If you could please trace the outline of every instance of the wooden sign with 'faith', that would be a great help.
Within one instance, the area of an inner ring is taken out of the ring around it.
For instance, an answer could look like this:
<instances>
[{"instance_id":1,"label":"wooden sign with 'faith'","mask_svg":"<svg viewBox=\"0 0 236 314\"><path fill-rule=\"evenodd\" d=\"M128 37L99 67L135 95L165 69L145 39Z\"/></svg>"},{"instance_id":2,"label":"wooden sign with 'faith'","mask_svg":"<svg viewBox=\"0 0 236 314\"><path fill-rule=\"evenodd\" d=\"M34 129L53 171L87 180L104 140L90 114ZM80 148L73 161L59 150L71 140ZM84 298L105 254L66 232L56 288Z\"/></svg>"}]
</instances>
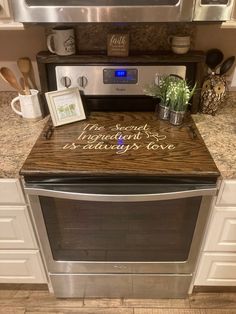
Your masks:
<instances>
[{"instance_id":1,"label":"wooden sign with 'faith'","mask_svg":"<svg viewBox=\"0 0 236 314\"><path fill-rule=\"evenodd\" d=\"M107 52L108 56L128 56L129 52L129 35L124 33L116 33L114 34L108 34L107 41Z\"/></svg>"}]
</instances>

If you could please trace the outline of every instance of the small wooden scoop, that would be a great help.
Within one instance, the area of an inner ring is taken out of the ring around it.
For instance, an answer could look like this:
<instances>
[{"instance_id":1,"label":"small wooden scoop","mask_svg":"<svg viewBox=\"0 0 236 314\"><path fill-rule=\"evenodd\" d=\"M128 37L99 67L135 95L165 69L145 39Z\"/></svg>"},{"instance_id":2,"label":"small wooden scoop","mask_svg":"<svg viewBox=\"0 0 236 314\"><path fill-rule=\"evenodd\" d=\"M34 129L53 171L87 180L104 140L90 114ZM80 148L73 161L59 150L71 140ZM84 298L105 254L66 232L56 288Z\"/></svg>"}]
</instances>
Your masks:
<instances>
[{"instance_id":1,"label":"small wooden scoop","mask_svg":"<svg viewBox=\"0 0 236 314\"><path fill-rule=\"evenodd\" d=\"M29 58L20 58L17 60L17 64L19 69L23 76L24 80L24 87L25 93L26 95L30 95L29 78L30 67L31 67L30 63L28 59Z\"/></svg>"},{"instance_id":2,"label":"small wooden scoop","mask_svg":"<svg viewBox=\"0 0 236 314\"><path fill-rule=\"evenodd\" d=\"M0 74L3 80L9 84L12 87L17 90L20 94L24 94L24 93L21 88L14 74L10 69L6 67L2 67L0 70Z\"/></svg>"}]
</instances>

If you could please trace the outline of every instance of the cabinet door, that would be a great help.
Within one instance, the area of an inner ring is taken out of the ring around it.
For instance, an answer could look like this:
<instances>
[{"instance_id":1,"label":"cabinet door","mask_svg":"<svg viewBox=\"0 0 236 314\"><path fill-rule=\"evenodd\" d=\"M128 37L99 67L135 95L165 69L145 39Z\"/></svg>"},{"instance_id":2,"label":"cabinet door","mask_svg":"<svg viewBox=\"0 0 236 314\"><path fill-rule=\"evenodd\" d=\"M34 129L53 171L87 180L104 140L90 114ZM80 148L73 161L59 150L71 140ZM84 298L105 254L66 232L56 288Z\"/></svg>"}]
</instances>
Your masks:
<instances>
[{"instance_id":1,"label":"cabinet door","mask_svg":"<svg viewBox=\"0 0 236 314\"><path fill-rule=\"evenodd\" d=\"M236 180L224 180L222 183L219 194L217 200L217 205L222 206L236 206Z\"/></svg>"},{"instance_id":2,"label":"cabinet door","mask_svg":"<svg viewBox=\"0 0 236 314\"><path fill-rule=\"evenodd\" d=\"M204 251L232 252L236 252L236 207L220 208L216 207L213 215L205 244Z\"/></svg>"},{"instance_id":3,"label":"cabinet door","mask_svg":"<svg viewBox=\"0 0 236 314\"><path fill-rule=\"evenodd\" d=\"M194 285L225 286L236 286L236 254L222 253L203 253L197 273Z\"/></svg>"},{"instance_id":4,"label":"cabinet door","mask_svg":"<svg viewBox=\"0 0 236 314\"><path fill-rule=\"evenodd\" d=\"M30 249L37 248L37 244L32 230L31 223L27 210L27 206L0 206L0 249L23 249L25 248Z\"/></svg>"},{"instance_id":5,"label":"cabinet door","mask_svg":"<svg viewBox=\"0 0 236 314\"><path fill-rule=\"evenodd\" d=\"M0 283L46 283L46 278L39 251L36 250L32 251L6 251L0 250Z\"/></svg>"},{"instance_id":6,"label":"cabinet door","mask_svg":"<svg viewBox=\"0 0 236 314\"><path fill-rule=\"evenodd\" d=\"M22 190L22 188L19 180L17 179L0 179L0 204L24 204L25 202L24 196Z\"/></svg>"},{"instance_id":7,"label":"cabinet door","mask_svg":"<svg viewBox=\"0 0 236 314\"><path fill-rule=\"evenodd\" d=\"M10 17L10 12L9 7L8 0L0 0L0 20L3 19L9 19Z\"/></svg>"}]
</instances>

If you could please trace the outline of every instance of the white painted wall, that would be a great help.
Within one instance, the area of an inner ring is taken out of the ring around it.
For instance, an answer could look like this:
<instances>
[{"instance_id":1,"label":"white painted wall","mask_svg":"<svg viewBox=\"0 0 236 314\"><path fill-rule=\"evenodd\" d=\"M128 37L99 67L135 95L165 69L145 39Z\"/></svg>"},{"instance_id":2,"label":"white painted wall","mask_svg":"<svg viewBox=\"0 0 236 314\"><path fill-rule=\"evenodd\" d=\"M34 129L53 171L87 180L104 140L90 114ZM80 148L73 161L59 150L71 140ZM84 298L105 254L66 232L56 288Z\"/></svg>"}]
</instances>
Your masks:
<instances>
[{"instance_id":1,"label":"white painted wall","mask_svg":"<svg viewBox=\"0 0 236 314\"><path fill-rule=\"evenodd\" d=\"M14 72L18 79L21 75L17 67L17 59L20 57L27 57L31 58L36 75L36 81L39 83L36 60L35 57L37 53L42 50L46 50L45 39L45 32L44 27L34 26L24 29L26 30L12 31L0 31L0 67L9 67ZM14 90L0 78L0 91L7 90Z\"/></svg>"}]
</instances>

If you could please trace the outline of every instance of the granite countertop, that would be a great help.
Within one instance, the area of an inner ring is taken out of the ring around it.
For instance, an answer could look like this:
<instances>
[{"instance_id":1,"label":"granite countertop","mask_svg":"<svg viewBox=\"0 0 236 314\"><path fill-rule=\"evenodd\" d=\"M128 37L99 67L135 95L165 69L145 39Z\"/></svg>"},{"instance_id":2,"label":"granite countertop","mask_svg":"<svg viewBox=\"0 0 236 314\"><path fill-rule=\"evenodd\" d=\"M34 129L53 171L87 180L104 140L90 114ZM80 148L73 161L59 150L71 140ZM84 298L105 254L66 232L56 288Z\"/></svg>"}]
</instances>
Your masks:
<instances>
[{"instance_id":1,"label":"granite countertop","mask_svg":"<svg viewBox=\"0 0 236 314\"><path fill-rule=\"evenodd\" d=\"M0 178L15 178L19 177L19 171L35 142L48 120L48 117L36 122L26 120L14 113L10 106L11 99L17 95L13 92L0 92L0 133L1 137L0 142ZM198 114L192 116L221 174L224 179L236 179L236 94L230 94L225 103L215 116Z\"/></svg>"},{"instance_id":2,"label":"granite countertop","mask_svg":"<svg viewBox=\"0 0 236 314\"><path fill-rule=\"evenodd\" d=\"M19 177L19 171L23 164L37 138L41 132L47 121L48 117L45 118L38 121L31 121L24 119L12 111L10 103L13 98L18 95L14 92L0 92L0 178L15 178Z\"/></svg>"},{"instance_id":3,"label":"granite countertop","mask_svg":"<svg viewBox=\"0 0 236 314\"><path fill-rule=\"evenodd\" d=\"M204 141L214 160L220 172L223 179L236 179L236 93L230 93L225 102L217 112L215 116L207 115L198 113L192 116Z\"/></svg>"}]
</instances>

